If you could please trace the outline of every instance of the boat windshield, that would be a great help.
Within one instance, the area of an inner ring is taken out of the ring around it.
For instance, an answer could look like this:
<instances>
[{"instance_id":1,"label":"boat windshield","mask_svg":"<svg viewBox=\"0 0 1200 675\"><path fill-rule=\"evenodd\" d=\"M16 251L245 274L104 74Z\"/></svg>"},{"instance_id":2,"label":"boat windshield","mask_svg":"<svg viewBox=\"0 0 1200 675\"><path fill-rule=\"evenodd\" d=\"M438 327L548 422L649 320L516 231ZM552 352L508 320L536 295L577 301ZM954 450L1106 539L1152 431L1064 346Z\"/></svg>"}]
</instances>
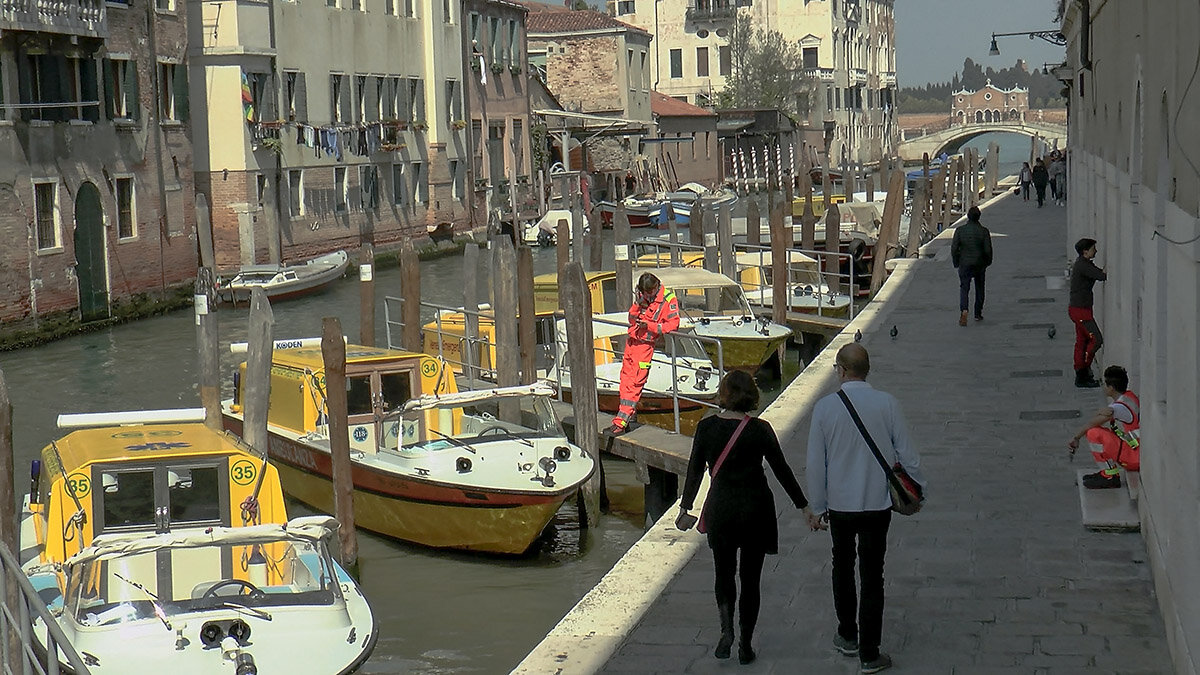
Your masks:
<instances>
[{"instance_id":1,"label":"boat windshield","mask_svg":"<svg viewBox=\"0 0 1200 675\"><path fill-rule=\"evenodd\" d=\"M66 609L84 626L100 626L224 608L232 605L251 613L263 614L268 607L332 605L342 596L332 561L324 543L303 539L284 538L276 541L243 545L226 542L212 545L168 547L108 557L97 557L68 569Z\"/></svg>"},{"instance_id":2,"label":"boat windshield","mask_svg":"<svg viewBox=\"0 0 1200 675\"><path fill-rule=\"evenodd\" d=\"M565 440L565 434L548 396L529 396L494 398L469 403L438 407L429 411L434 414L423 415L425 433L404 433L401 451L427 451L506 438L519 438L528 443L536 439ZM405 414L406 424L410 424L411 414Z\"/></svg>"},{"instance_id":3,"label":"boat windshield","mask_svg":"<svg viewBox=\"0 0 1200 675\"><path fill-rule=\"evenodd\" d=\"M681 308L689 317L695 320L703 316L753 316L742 288L735 284L717 287L695 288L686 289L676 288L675 292L680 302Z\"/></svg>"},{"instance_id":4,"label":"boat windshield","mask_svg":"<svg viewBox=\"0 0 1200 675\"><path fill-rule=\"evenodd\" d=\"M709 357L700 341L690 335L678 332L671 334L671 340L674 344L674 353L676 357L682 357L707 360ZM665 336L661 336L656 340L655 350L668 356L672 354L672 347Z\"/></svg>"}]
</instances>

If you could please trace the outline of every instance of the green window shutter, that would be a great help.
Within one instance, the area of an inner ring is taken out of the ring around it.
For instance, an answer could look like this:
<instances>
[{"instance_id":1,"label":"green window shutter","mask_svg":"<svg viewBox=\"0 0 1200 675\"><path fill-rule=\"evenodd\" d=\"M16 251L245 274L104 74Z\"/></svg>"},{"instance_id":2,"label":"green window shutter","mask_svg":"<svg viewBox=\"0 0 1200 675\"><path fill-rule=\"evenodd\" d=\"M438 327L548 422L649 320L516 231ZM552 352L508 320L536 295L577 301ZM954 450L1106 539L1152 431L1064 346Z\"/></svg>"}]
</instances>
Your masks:
<instances>
[{"instance_id":1,"label":"green window shutter","mask_svg":"<svg viewBox=\"0 0 1200 675\"><path fill-rule=\"evenodd\" d=\"M136 120L140 120L141 116L141 102L139 90L139 83L137 63L136 60L131 59L126 62L124 86L128 103L130 119ZM157 75L151 74L152 77Z\"/></svg>"},{"instance_id":2,"label":"green window shutter","mask_svg":"<svg viewBox=\"0 0 1200 675\"><path fill-rule=\"evenodd\" d=\"M307 106L307 96L305 80L305 73L301 72L296 74L295 89L295 106L296 120L304 122L308 122Z\"/></svg>"},{"instance_id":3,"label":"green window shutter","mask_svg":"<svg viewBox=\"0 0 1200 675\"><path fill-rule=\"evenodd\" d=\"M176 112L177 119L185 123L189 120L187 68L183 65L174 65L174 76L173 80Z\"/></svg>"}]
</instances>

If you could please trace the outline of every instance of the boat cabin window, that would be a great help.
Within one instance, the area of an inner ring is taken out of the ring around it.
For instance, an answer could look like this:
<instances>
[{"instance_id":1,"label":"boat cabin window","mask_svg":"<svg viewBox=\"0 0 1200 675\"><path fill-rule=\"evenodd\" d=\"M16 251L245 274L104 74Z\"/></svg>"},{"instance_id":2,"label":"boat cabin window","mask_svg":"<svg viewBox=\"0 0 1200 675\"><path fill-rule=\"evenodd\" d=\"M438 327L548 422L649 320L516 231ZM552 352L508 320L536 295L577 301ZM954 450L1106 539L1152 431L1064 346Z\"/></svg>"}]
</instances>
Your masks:
<instances>
[{"instance_id":1,"label":"boat cabin window","mask_svg":"<svg viewBox=\"0 0 1200 675\"><path fill-rule=\"evenodd\" d=\"M394 410L412 398L411 370L397 373L380 373L380 386L382 397L382 404L383 410Z\"/></svg>"},{"instance_id":2,"label":"boat cabin window","mask_svg":"<svg viewBox=\"0 0 1200 675\"><path fill-rule=\"evenodd\" d=\"M374 411L372 398L371 379L369 374L365 375L351 376L346 377L348 415L371 415Z\"/></svg>"},{"instance_id":3,"label":"boat cabin window","mask_svg":"<svg viewBox=\"0 0 1200 675\"><path fill-rule=\"evenodd\" d=\"M105 471L101 473L101 483L103 487L103 521L105 528L121 528L154 526L155 520L154 469L129 471Z\"/></svg>"},{"instance_id":4,"label":"boat cabin window","mask_svg":"<svg viewBox=\"0 0 1200 675\"><path fill-rule=\"evenodd\" d=\"M118 468L111 465L93 467L92 484L103 487L92 491L96 535L111 530L140 530L169 531L173 526L230 525L228 486L228 460L222 459L217 461L164 464L134 468Z\"/></svg>"},{"instance_id":5,"label":"boat cabin window","mask_svg":"<svg viewBox=\"0 0 1200 675\"><path fill-rule=\"evenodd\" d=\"M219 521L221 517L221 504L219 484L219 473L217 467L192 467L190 468L172 468L168 470L168 487L171 521L177 523L188 521Z\"/></svg>"}]
</instances>

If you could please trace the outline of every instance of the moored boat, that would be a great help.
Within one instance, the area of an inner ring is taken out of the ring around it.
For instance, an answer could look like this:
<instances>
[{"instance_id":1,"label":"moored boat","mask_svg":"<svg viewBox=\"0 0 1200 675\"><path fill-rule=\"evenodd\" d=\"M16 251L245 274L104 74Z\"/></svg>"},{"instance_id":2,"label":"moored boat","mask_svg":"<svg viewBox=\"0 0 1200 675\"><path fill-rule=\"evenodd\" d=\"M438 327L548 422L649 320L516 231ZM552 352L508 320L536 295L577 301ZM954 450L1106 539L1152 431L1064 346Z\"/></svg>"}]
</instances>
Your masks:
<instances>
[{"instance_id":1,"label":"moored boat","mask_svg":"<svg viewBox=\"0 0 1200 675\"><path fill-rule=\"evenodd\" d=\"M680 432L686 435L694 433L696 425L705 414L715 408L717 389L722 373L709 357L702 344L692 336L694 326L683 322L678 330L669 338L661 338L652 357L648 377L636 409L638 422L676 431L675 414L678 406ZM597 343L595 380L599 408L602 412L616 414L620 400L620 376L622 362L616 339L626 335L628 317L623 313L593 315L593 337ZM564 392L564 398L569 398L571 383L565 319L557 322L557 339L556 362L548 377L558 381Z\"/></svg>"},{"instance_id":2,"label":"moored boat","mask_svg":"<svg viewBox=\"0 0 1200 675\"><path fill-rule=\"evenodd\" d=\"M167 672L194 675L228 670L239 673L291 671L351 673L369 656L378 638L372 612L356 583L332 560L326 545L338 523L327 517L288 520L277 473L266 461L232 435L205 427L202 409L59 416L59 427L70 432L49 444L35 463L20 525L24 570L91 673ZM45 652L47 626L35 621L34 634ZM301 654L294 648L298 639L314 648Z\"/></svg>"},{"instance_id":3,"label":"moored boat","mask_svg":"<svg viewBox=\"0 0 1200 675\"><path fill-rule=\"evenodd\" d=\"M235 276L220 285L219 292L222 297L233 302L247 301L253 288L260 288L273 301L295 297L319 291L344 275L349 263L346 251L340 250L299 263L286 265L255 265L243 266Z\"/></svg>"},{"instance_id":4,"label":"moored boat","mask_svg":"<svg viewBox=\"0 0 1200 675\"><path fill-rule=\"evenodd\" d=\"M663 206L663 201L652 197L631 197L625 198L622 202L625 208L625 212L631 228L646 227L652 226L655 218L660 216ZM601 226L605 228L612 228L617 207L617 202L603 201L596 204L596 211L600 214Z\"/></svg>"},{"instance_id":5,"label":"moored boat","mask_svg":"<svg viewBox=\"0 0 1200 675\"><path fill-rule=\"evenodd\" d=\"M356 525L378 533L427 546L519 555L529 549L560 507L594 471L595 460L568 442L548 401L553 389L547 384L459 393L451 369L431 355L347 344L346 365L347 409ZM268 414L269 454L279 471L286 492L316 508L332 511L330 435L321 348L303 340L294 349L274 349L271 376L274 393ZM242 432L241 377L233 399L222 402L226 429Z\"/></svg>"},{"instance_id":6,"label":"moored boat","mask_svg":"<svg viewBox=\"0 0 1200 675\"><path fill-rule=\"evenodd\" d=\"M651 271L657 276L665 289L673 290L679 302L681 314L694 324L696 335L720 342L720 353L713 343L706 342L705 347L713 361L721 363L726 370L737 369L754 372L767 363L792 334L792 329L772 322L765 316L756 316L739 284L725 275L698 268L674 267L648 268L635 266L634 273L635 280L642 272Z\"/></svg>"}]
</instances>

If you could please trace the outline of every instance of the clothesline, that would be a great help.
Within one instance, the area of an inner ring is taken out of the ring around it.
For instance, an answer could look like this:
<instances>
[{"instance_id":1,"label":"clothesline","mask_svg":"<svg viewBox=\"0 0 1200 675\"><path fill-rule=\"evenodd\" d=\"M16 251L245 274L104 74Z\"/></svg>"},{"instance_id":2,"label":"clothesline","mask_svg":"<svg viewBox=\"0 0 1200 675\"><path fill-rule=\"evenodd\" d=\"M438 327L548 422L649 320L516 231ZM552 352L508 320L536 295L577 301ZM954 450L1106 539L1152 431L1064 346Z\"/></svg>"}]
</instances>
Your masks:
<instances>
[{"instance_id":1,"label":"clothesline","mask_svg":"<svg viewBox=\"0 0 1200 675\"><path fill-rule=\"evenodd\" d=\"M314 125L291 121L269 126L259 123L251 123L252 135L255 140L260 140L276 134L281 127L294 127L296 131L296 145L312 149L316 158L321 158L323 154L334 157L336 161L342 161L345 153L361 157L367 157L380 151L384 144L384 127L392 123L379 121L348 125Z\"/></svg>"}]
</instances>

